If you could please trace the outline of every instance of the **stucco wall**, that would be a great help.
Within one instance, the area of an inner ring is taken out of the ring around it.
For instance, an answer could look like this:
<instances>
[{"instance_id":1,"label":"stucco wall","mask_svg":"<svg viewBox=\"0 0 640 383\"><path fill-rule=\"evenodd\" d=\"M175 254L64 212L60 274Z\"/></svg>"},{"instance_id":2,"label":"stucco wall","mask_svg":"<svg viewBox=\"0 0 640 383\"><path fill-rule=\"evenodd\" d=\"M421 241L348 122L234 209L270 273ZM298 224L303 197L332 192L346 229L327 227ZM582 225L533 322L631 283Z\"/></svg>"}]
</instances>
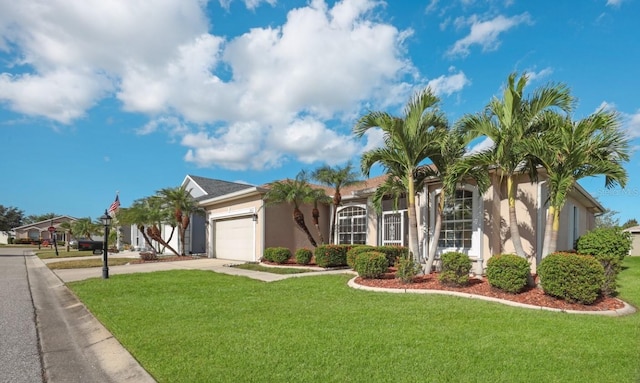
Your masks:
<instances>
[{"instance_id":1,"label":"stucco wall","mask_svg":"<svg viewBox=\"0 0 640 383\"><path fill-rule=\"evenodd\" d=\"M630 250L630 255L635 256L640 256L640 233L632 233L632 246Z\"/></svg>"},{"instance_id":2,"label":"stucco wall","mask_svg":"<svg viewBox=\"0 0 640 383\"><path fill-rule=\"evenodd\" d=\"M290 249L293 255L297 249L304 248L313 250L313 246L308 239L306 234L296 225L293 219L293 206L288 204L284 204L266 207L264 210L264 238L265 248L272 247L285 247ZM319 246L321 243L317 228L313 225L312 206L308 205L303 205L299 208L304 215L305 223L310 233ZM328 206L318 206L320 213L319 224L325 243L329 242L330 210Z\"/></svg>"}]
</instances>

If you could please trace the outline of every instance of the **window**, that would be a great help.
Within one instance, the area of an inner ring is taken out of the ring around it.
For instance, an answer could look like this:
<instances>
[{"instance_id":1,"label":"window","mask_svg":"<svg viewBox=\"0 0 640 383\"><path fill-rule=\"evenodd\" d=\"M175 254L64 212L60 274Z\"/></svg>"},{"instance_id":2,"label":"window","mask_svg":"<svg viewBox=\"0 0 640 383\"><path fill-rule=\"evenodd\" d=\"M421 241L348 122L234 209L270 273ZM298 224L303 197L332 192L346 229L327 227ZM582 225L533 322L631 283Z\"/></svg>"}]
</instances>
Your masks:
<instances>
[{"instance_id":1,"label":"window","mask_svg":"<svg viewBox=\"0 0 640 383\"><path fill-rule=\"evenodd\" d=\"M382 217L382 246L407 246L408 228L406 224L407 220L407 211L405 210L394 212L395 211L383 212Z\"/></svg>"},{"instance_id":2,"label":"window","mask_svg":"<svg viewBox=\"0 0 640 383\"><path fill-rule=\"evenodd\" d=\"M338 212L338 244L366 244L366 211L363 207L351 206L343 209Z\"/></svg>"},{"instance_id":3,"label":"window","mask_svg":"<svg viewBox=\"0 0 640 383\"><path fill-rule=\"evenodd\" d=\"M450 198L445 204L443 212L442 224L438 243L438 247L443 248L463 248L470 249L472 246L473 224L473 192L468 190L460 189L455 192L455 198Z\"/></svg>"}]
</instances>

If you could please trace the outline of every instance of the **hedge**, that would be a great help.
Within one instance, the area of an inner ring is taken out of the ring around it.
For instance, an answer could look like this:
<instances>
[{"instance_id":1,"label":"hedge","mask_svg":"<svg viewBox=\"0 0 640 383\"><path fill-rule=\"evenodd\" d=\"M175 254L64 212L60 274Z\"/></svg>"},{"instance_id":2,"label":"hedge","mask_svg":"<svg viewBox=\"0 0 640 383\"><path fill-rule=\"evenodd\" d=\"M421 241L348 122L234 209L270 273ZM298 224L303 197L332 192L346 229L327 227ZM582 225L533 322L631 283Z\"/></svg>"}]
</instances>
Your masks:
<instances>
[{"instance_id":1,"label":"hedge","mask_svg":"<svg viewBox=\"0 0 640 383\"><path fill-rule=\"evenodd\" d=\"M546 294L571 302L576 302L584 304L592 304L599 296L602 285L604 281L604 269L600 263L592 256L569 253L553 253L543 259L538 269L538 273L541 285Z\"/></svg>"},{"instance_id":2,"label":"hedge","mask_svg":"<svg viewBox=\"0 0 640 383\"><path fill-rule=\"evenodd\" d=\"M488 261L486 274L488 282L491 286L510 293L519 293L527 286L530 275L530 267L527 260L514 254L501 254L491 257Z\"/></svg>"}]
</instances>

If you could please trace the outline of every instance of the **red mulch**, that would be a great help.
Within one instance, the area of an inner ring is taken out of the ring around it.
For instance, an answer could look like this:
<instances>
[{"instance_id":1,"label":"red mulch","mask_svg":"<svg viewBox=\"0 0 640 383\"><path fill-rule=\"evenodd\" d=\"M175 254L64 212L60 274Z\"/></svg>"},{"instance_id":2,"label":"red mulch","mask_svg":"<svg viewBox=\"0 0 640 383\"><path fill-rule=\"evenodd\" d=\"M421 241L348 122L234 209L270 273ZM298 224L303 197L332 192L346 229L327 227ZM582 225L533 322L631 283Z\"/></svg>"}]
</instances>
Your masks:
<instances>
[{"instance_id":1,"label":"red mulch","mask_svg":"<svg viewBox=\"0 0 640 383\"><path fill-rule=\"evenodd\" d=\"M607 297L600 298L591 305L586 305L575 303L570 303L547 295L539 288L530 288L518 294L511 294L491 287L485 278L480 279L472 278L469 285L465 287L451 287L441 284L438 280L436 274L415 277L412 284L404 284L395 277L394 273L390 272L379 279L363 279L357 276L355 283L365 286L385 288L446 290L485 296L526 304L565 310L590 311L602 311L620 309L624 307L623 302L615 298Z\"/></svg>"}]
</instances>

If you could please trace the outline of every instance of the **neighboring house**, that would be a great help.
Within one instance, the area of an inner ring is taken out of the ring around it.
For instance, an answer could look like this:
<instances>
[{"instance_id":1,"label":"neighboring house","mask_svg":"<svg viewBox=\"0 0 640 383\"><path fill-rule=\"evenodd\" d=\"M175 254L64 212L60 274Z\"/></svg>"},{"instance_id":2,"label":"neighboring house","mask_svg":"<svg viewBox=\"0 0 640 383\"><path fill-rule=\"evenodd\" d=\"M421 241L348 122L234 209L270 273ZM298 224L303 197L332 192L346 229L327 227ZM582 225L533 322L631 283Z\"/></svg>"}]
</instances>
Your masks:
<instances>
[{"instance_id":1,"label":"neighboring house","mask_svg":"<svg viewBox=\"0 0 640 383\"><path fill-rule=\"evenodd\" d=\"M633 226L635 227L631 227L624 230L622 231L629 232L631 235L632 241L631 248L629 254L629 255L636 256L640 256L640 226Z\"/></svg>"},{"instance_id":2,"label":"neighboring house","mask_svg":"<svg viewBox=\"0 0 640 383\"><path fill-rule=\"evenodd\" d=\"M15 234L15 239L28 238L34 241L45 241L43 240L52 241L52 235L47 229L52 226L57 229L55 233L57 243L58 242L66 242L67 240L65 231L61 229L58 229L59 225L64 222L73 222L78 220L73 217L64 215L50 219L30 224L17 227L12 229Z\"/></svg>"},{"instance_id":3,"label":"neighboring house","mask_svg":"<svg viewBox=\"0 0 640 383\"><path fill-rule=\"evenodd\" d=\"M287 204L266 207L262 200L270 185L251 186L187 175L185 182L201 193L196 198L207 213L204 224L206 248L204 252L210 257L241 261L259 261L265 248L279 246L288 247L292 252L303 247L311 247L304 233L297 228L292 218L293 207ZM464 185L459 188L454 199L446 205L437 254L449 251L459 251L469 255L474 262L475 272L483 272L486 262L492 255L514 251L509 237L508 222L508 202L506 198L506 181L493 173L492 184L482 196L474 185ZM382 211L378 214L373 207L372 198L376 188L386 179L385 175L368 179L360 184L342 189L342 205L337 210L337 227L333 244L408 245L408 213L405 199L399 200L396 211L392 199L383 201ZM545 173L541 171L538 182L531 183L524 175L518 185L517 215L524 248L534 264L540 262L545 223L547 194ZM604 208L577 183L560 215L561 221L557 250L572 250L578 237L595 227L595 214L604 212ZM441 192L441 184L435 179L426 183L425 189L417 195L416 206L419 228L420 257L424 260L433 232L435 207ZM328 240L333 206L320 206L320 224L323 237ZM301 206L308 227L317 242L319 237L311 216L311 206ZM333 189L314 185L332 195ZM197 226L193 225L192 237L194 245ZM212 188L205 193L203 185L208 185Z\"/></svg>"}]
</instances>

